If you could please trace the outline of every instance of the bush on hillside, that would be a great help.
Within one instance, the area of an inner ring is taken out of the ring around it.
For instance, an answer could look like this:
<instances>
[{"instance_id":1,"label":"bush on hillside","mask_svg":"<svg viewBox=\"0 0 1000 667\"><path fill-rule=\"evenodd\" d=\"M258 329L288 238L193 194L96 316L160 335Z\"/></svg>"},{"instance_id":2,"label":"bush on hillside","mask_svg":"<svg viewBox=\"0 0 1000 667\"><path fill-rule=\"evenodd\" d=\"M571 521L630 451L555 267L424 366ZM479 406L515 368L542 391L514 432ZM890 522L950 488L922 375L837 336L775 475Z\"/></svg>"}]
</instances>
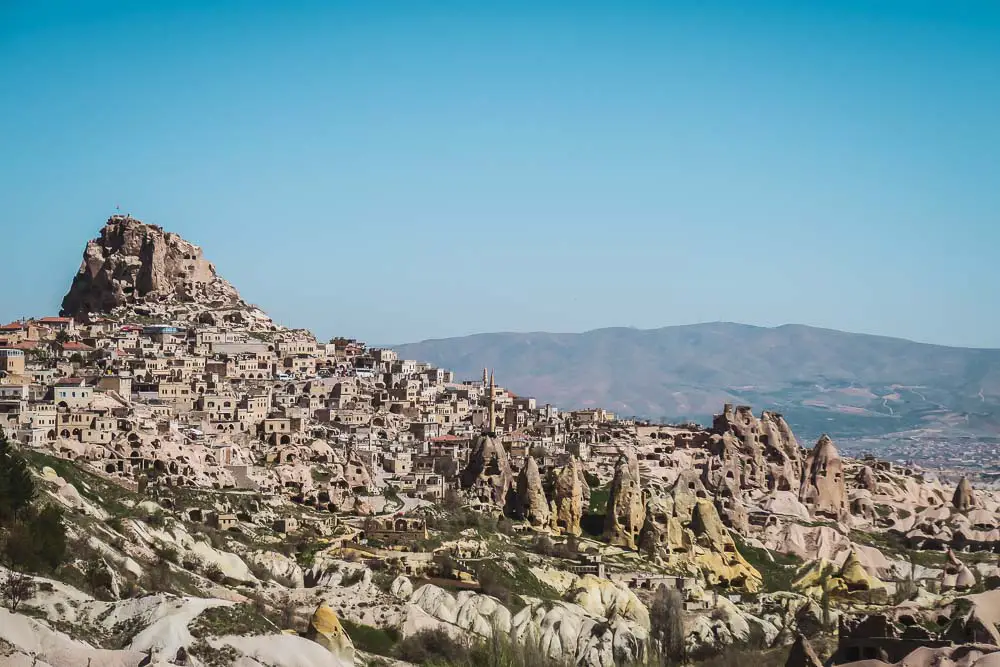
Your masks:
<instances>
[{"instance_id":1,"label":"bush on hillside","mask_svg":"<svg viewBox=\"0 0 1000 667\"><path fill-rule=\"evenodd\" d=\"M66 534L62 510L49 504L41 508L34 502L37 496L37 487L22 453L0 433L0 535L2 542L1 558L8 564L35 572L54 571L66 558Z\"/></svg>"}]
</instances>

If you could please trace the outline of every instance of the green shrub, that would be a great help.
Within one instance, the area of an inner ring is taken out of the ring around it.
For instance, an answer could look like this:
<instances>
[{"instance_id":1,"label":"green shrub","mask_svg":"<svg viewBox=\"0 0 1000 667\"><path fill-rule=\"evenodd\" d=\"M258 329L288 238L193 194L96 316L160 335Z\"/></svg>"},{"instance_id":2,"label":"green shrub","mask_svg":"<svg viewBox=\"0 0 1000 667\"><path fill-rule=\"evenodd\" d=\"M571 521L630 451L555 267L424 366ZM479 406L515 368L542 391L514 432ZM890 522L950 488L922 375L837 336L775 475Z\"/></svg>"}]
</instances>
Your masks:
<instances>
[{"instance_id":1,"label":"green shrub","mask_svg":"<svg viewBox=\"0 0 1000 667\"><path fill-rule=\"evenodd\" d=\"M154 548L154 552L161 560L177 564L178 562L178 552L174 547L165 545L159 545Z\"/></svg>"},{"instance_id":2,"label":"green shrub","mask_svg":"<svg viewBox=\"0 0 1000 667\"><path fill-rule=\"evenodd\" d=\"M4 544L4 554L10 563L35 572L52 571L64 562L66 555L66 535L62 511L54 506L47 506L38 512L32 507L25 511L25 518L9 527Z\"/></svg>"},{"instance_id":3,"label":"green shrub","mask_svg":"<svg viewBox=\"0 0 1000 667\"><path fill-rule=\"evenodd\" d=\"M414 664L424 664L433 663L461 665L469 663L469 653L467 644L453 638L444 628L434 628L420 631L402 640L396 647L394 654L396 658Z\"/></svg>"},{"instance_id":4,"label":"green shrub","mask_svg":"<svg viewBox=\"0 0 1000 667\"><path fill-rule=\"evenodd\" d=\"M2 432L0 434L0 525L6 525L23 516L36 496L36 487L26 460Z\"/></svg>"},{"instance_id":5,"label":"green shrub","mask_svg":"<svg viewBox=\"0 0 1000 667\"><path fill-rule=\"evenodd\" d=\"M225 578L225 574L217 564L211 563L206 566L203 572L205 577L216 583L221 583Z\"/></svg>"},{"instance_id":6,"label":"green shrub","mask_svg":"<svg viewBox=\"0 0 1000 667\"><path fill-rule=\"evenodd\" d=\"M263 635L277 633L278 627L257 610L252 603L241 603L236 605L211 607L199 614L189 625L189 630L192 636L197 639L230 635Z\"/></svg>"},{"instance_id":7,"label":"green shrub","mask_svg":"<svg viewBox=\"0 0 1000 667\"><path fill-rule=\"evenodd\" d=\"M392 628L381 629L363 624L353 622L346 619L341 619L341 625L352 641L356 648L367 652L385 656L391 656L399 638L398 632Z\"/></svg>"}]
</instances>

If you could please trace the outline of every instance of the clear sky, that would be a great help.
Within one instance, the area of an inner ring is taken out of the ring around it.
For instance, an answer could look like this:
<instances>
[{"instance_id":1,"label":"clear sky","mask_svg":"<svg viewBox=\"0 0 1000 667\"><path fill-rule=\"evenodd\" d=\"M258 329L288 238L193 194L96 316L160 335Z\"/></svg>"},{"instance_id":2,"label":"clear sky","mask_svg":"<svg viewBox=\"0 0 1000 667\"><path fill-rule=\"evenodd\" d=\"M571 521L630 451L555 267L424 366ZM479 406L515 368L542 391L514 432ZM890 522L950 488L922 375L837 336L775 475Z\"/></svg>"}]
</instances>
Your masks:
<instances>
[{"instance_id":1,"label":"clear sky","mask_svg":"<svg viewBox=\"0 0 1000 667\"><path fill-rule=\"evenodd\" d=\"M116 206L198 243L241 293L285 324L386 343L498 330L580 331L605 326L655 327L720 319L768 326L794 322L950 344L1000 347L1000 4L994 1L578 2L133 2L0 0L0 192L4 272L0 319L56 312L85 247Z\"/></svg>"}]
</instances>

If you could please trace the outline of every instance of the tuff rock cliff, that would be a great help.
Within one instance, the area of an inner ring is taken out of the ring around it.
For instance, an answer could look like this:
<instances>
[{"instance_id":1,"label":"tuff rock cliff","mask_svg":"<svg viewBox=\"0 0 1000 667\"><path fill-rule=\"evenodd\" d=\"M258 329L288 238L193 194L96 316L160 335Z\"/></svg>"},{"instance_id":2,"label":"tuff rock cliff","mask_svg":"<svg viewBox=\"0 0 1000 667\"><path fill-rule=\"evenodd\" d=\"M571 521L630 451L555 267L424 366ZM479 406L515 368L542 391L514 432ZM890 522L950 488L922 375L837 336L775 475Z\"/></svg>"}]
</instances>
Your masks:
<instances>
[{"instance_id":1,"label":"tuff rock cliff","mask_svg":"<svg viewBox=\"0 0 1000 667\"><path fill-rule=\"evenodd\" d=\"M147 224L129 216L116 215L108 219L99 236L87 243L80 268L62 302L61 315L86 320L92 314L117 316L138 315L173 322L196 322L207 324L229 322L243 324L253 329L272 329L276 326L260 309L245 302L235 288L218 274L213 264L204 258L201 248L158 226Z\"/></svg>"}]
</instances>

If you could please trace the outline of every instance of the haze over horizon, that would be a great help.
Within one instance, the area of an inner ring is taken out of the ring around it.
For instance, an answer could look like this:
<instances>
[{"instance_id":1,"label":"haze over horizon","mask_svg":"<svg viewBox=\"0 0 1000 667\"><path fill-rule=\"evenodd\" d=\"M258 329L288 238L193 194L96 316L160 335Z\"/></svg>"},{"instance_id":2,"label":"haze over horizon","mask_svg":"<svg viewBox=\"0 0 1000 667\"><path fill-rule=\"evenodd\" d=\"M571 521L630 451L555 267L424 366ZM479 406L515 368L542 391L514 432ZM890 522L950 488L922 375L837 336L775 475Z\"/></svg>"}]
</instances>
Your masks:
<instances>
[{"instance_id":1,"label":"haze over horizon","mask_svg":"<svg viewBox=\"0 0 1000 667\"><path fill-rule=\"evenodd\" d=\"M923 341L901 336L890 336L860 331L852 331L792 322L773 325L763 325L721 320L711 321L679 323L660 326L640 327L621 325L607 325L579 331L505 330L471 332L463 334L440 336L411 341L391 343L367 341L371 344L389 348L398 346L461 338L469 338L479 336L549 334L565 336L582 335L609 330L622 329L651 332L667 329L704 327L716 325L729 325L759 329L779 329L791 327L799 327L854 335L884 338L940 347L992 350L1000 349L1000 347L951 345L947 345L930 341Z\"/></svg>"},{"instance_id":2,"label":"haze over horizon","mask_svg":"<svg viewBox=\"0 0 1000 667\"><path fill-rule=\"evenodd\" d=\"M0 137L5 266L17 288L0 299L0 320L56 312L85 246L116 206L202 246L221 274L278 321L332 335L400 343L494 331L586 331L619 325L644 329L721 320L767 327L792 323L948 345L1000 348L1000 223L1000 7L992 3L845 2L820 8L769 0L748 12L736 2L647 4L482 3L472 7L422 4L222 3L208 11L197 2L4 3L0 8L0 122L9 130Z\"/></svg>"}]
</instances>

